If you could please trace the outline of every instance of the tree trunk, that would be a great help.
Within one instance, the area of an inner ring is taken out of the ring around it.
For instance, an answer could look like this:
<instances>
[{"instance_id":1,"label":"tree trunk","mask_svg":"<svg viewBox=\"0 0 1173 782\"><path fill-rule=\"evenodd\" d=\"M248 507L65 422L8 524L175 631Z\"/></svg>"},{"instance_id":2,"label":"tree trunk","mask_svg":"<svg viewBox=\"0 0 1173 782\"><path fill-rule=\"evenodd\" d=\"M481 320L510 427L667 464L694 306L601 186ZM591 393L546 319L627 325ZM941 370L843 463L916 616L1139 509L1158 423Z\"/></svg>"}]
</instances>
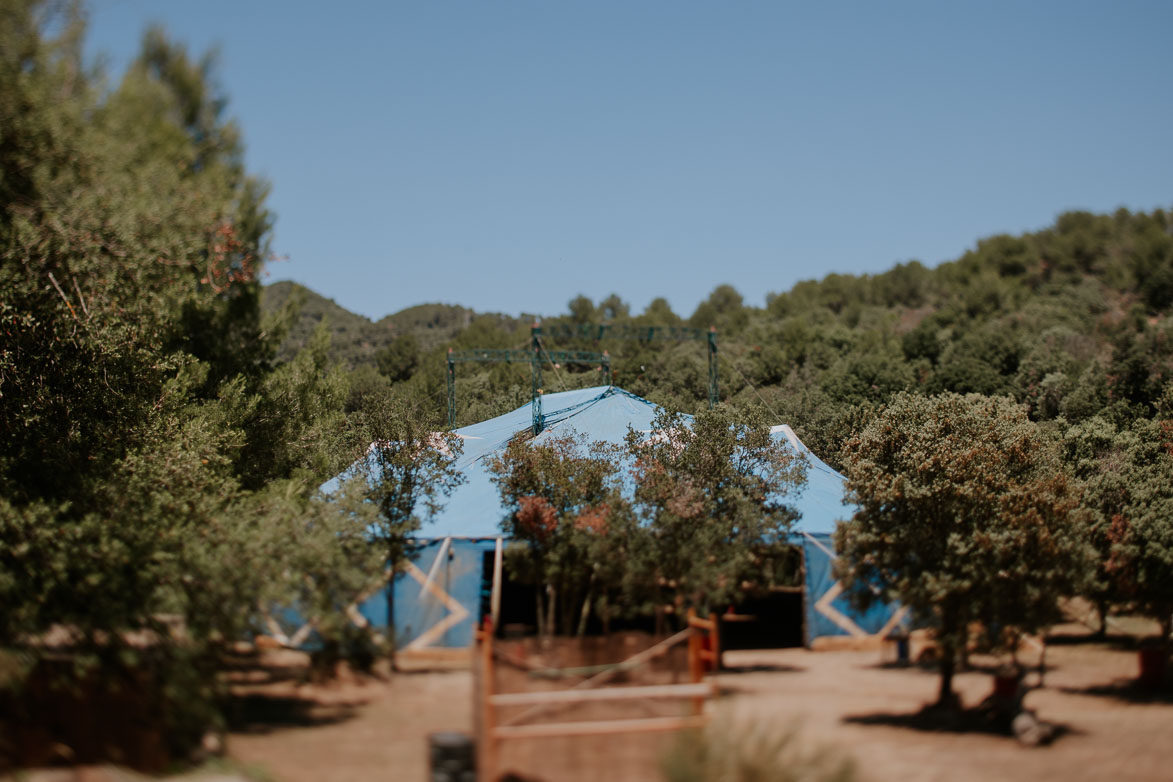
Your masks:
<instances>
[{"instance_id":1,"label":"tree trunk","mask_svg":"<svg viewBox=\"0 0 1173 782\"><path fill-rule=\"evenodd\" d=\"M552 584L547 583L547 610L546 627L549 638L554 636L556 628L556 616L557 594Z\"/></svg>"},{"instance_id":2,"label":"tree trunk","mask_svg":"<svg viewBox=\"0 0 1173 782\"><path fill-rule=\"evenodd\" d=\"M563 635L567 637L572 637L575 629L575 616L576 602L570 589L566 589L562 594L559 610L562 618Z\"/></svg>"},{"instance_id":3,"label":"tree trunk","mask_svg":"<svg viewBox=\"0 0 1173 782\"><path fill-rule=\"evenodd\" d=\"M576 634L578 638L582 638L585 634L588 619L590 612L591 593L588 591L583 603Z\"/></svg>"},{"instance_id":4,"label":"tree trunk","mask_svg":"<svg viewBox=\"0 0 1173 782\"><path fill-rule=\"evenodd\" d=\"M965 639L964 626L960 613L954 601L948 600L943 607L941 627L941 658L939 667L941 678L937 706L952 711L955 704L955 698L952 689L952 682L956 666L958 638L964 645Z\"/></svg>"},{"instance_id":5,"label":"tree trunk","mask_svg":"<svg viewBox=\"0 0 1173 782\"><path fill-rule=\"evenodd\" d=\"M1094 637L1101 639L1105 638L1107 627L1108 605L1106 600L1100 598L1096 603L1099 625Z\"/></svg>"},{"instance_id":6,"label":"tree trunk","mask_svg":"<svg viewBox=\"0 0 1173 782\"><path fill-rule=\"evenodd\" d=\"M593 585L595 581L595 574L592 573L589 581L588 586L582 607L577 630L577 637L582 638L585 634L586 627L590 612L590 605L592 594Z\"/></svg>"},{"instance_id":7,"label":"tree trunk","mask_svg":"<svg viewBox=\"0 0 1173 782\"><path fill-rule=\"evenodd\" d=\"M394 603L394 592L396 576L396 568L392 564L386 592L387 602L387 629L386 633L387 643L387 651L391 672L398 671L396 664L396 633Z\"/></svg>"},{"instance_id":8,"label":"tree trunk","mask_svg":"<svg viewBox=\"0 0 1173 782\"><path fill-rule=\"evenodd\" d=\"M969 669L969 629L968 625L963 625L959 630L960 642L958 648L959 667L961 671L965 671Z\"/></svg>"},{"instance_id":9,"label":"tree trunk","mask_svg":"<svg viewBox=\"0 0 1173 782\"><path fill-rule=\"evenodd\" d=\"M952 684L955 668L955 662L956 652L952 644L942 644L941 652L942 654L939 668L941 676L937 705L942 708L952 709L954 702Z\"/></svg>"}]
</instances>

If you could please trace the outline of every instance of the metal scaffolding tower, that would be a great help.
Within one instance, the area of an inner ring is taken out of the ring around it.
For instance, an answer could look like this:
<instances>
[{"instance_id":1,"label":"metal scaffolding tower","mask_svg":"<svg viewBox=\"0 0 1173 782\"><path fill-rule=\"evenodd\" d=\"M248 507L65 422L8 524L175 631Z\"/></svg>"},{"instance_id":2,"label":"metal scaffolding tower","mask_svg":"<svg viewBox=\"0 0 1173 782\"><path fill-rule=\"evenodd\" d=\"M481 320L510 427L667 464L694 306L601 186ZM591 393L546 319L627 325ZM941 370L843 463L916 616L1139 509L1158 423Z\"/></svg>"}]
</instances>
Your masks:
<instances>
[{"instance_id":1,"label":"metal scaffolding tower","mask_svg":"<svg viewBox=\"0 0 1173 782\"><path fill-rule=\"evenodd\" d=\"M529 363L531 370L531 399L533 430L535 437L544 427L542 408L542 365L544 360L553 365L570 363L597 364L605 371L607 386L612 384L611 360L608 352L595 352L564 350L547 350L542 344L542 337L547 336L553 339L631 339L647 342L658 340L673 341L706 340L708 348L708 395L710 408L715 407L719 400L717 349L717 332L714 326L707 330L687 327L663 326L639 326L599 324L561 324L550 327L545 332L540 322L535 322L531 328L531 346L529 350L513 349L479 349L458 351L448 348L447 359L448 423L450 428L455 428L455 364L468 362L487 363L497 362L512 363Z\"/></svg>"},{"instance_id":2,"label":"metal scaffolding tower","mask_svg":"<svg viewBox=\"0 0 1173 782\"><path fill-rule=\"evenodd\" d=\"M541 398L543 393L542 374L543 360L553 365L572 363L587 364L598 364L605 373L607 386L611 384L612 375L609 354L583 351L547 350L541 343L542 327L536 322L531 329L531 346L530 350L510 349L480 349L457 351L450 348L447 357L448 420L450 429L455 427L455 364L468 362L487 363L501 362L508 363L529 363L531 370L531 399L533 430L535 437L544 427Z\"/></svg>"},{"instance_id":3,"label":"metal scaffolding tower","mask_svg":"<svg viewBox=\"0 0 1173 782\"><path fill-rule=\"evenodd\" d=\"M546 335L552 339L588 339L592 340L613 339L635 340L649 342L658 340L671 341L705 340L707 344L709 377L708 387L709 407L715 407L719 401L717 343L717 332L715 327L711 327L707 330L697 328L670 326L645 326L598 324L561 324L547 327Z\"/></svg>"}]
</instances>

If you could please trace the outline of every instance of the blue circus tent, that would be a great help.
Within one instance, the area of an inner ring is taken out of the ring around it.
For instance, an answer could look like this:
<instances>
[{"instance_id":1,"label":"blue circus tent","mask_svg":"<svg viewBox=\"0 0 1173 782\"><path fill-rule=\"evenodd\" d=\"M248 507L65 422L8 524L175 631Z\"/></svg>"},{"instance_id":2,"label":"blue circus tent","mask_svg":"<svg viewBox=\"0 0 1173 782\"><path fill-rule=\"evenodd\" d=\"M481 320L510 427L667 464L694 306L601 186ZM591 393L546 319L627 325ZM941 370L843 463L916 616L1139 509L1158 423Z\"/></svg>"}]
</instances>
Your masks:
<instances>
[{"instance_id":1,"label":"blue circus tent","mask_svg":"<svg viewBox=\"0 0 1173 782\"><path fill-rule=\"evenodd\" d=\"M411 560L389 584L385 578L356 600L348 612L356 625L385 633L390 613L393 617L397 647L406 651L471 646L474 626L493 609L494 584L501 581L502 538L499 523L506 513L486 466L487 457L504 449L512 438L532 426L531 409L528 404L506 414L456 430L464 449L456 465L466 478L431 523L426 524ZM895 605L878 603L865 613L851 607L845 589L834 577L832 564L835 556L831 537L837 521L849 517L853 508L844 504L844 477L813 455L786 424L772 428L772 434L806 456L809 464L806 484L792 501L801 513L791 540L803 549L805 561L805 639L808 646L820 638L831 636L865 637L885 634L903 618L904 611ZM545 395L543 401L544 428L535 443L573 431L593 441L622 442L629 429L650 432L658 407L618 387L602 386ZM346 472L320 487L327 493L337 489ZM309 631L303 626L300 635L304 639ZM279 637L286 635L271 623ZM285 637L297 640L297 632Z\"/></svg>"}]
</instances>

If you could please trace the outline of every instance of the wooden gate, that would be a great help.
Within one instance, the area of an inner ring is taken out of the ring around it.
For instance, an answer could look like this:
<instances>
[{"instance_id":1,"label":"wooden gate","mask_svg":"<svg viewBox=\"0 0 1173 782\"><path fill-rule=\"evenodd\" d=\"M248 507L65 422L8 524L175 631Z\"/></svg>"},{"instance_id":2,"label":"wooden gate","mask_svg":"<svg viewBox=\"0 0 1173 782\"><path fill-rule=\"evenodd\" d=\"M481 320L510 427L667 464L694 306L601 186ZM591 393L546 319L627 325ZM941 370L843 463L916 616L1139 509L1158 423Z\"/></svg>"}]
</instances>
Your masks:
<instances>
[{"instance_id":1,"label":"wooden gate","mask_svg":"<svg viewBox=\"0 0 1173 782\"><path fill-rule=\"evenodd\" d=\"M495 692L495 674L500 655L495 643L492 622L488 617L477 634L475 718L478 754L478 778L483 782L495 782L501 772L499 761L502 744L513 740L638 734L703 728L707 721L705 702L714 695L714 684L704 681L705 672L719 667L720 651L717 623L712 619L701 619L690 610L686 629L613 665L567 689L526 692ZM685 701L687 706L684 714L627 719L596 719L572 721L541 721L553 708L586 704L633 702L646 703L654 701ZM687 642L688 681L684 683L626 686L620 685L604 686L620 673L630 674L634 669L668 653L671 647ZM501 711L526 707L507 718L501 716Z\"/></svg>"}]
</instances>

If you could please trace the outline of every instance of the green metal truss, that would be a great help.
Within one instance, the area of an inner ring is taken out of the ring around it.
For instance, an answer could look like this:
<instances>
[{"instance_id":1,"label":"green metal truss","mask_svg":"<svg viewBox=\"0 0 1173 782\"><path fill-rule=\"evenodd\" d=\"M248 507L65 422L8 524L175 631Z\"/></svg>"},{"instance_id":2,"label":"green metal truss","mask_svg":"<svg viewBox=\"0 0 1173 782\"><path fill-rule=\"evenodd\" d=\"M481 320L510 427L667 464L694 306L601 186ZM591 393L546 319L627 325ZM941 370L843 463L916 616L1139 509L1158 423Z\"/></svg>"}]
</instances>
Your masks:
<instances>
[{"instance_id":1,"label":"green metal truss","mask_svg":"<svg viewBox=\"0 0 1173 782\"><path fill-rule=\"evenodd\" d=\"M600 353L572 350L548 350L541 344L542 328L535 323L531 331L531 349L478 349L457 351L449 349L447 356L448 423L450 428L455 428L455 364L460 363L525 363L531 366L531 387L532 426L535 437L545 427L542 411L542 366L544 361L555 365L572 363L587 364L599 364L606 374L606 381L609 386L612 380L610 358L607 352Z\"/></svg>"},{"instance_id":2,"label":"green metal truss","mask_svg":"<svg viewBox=\"0 0 1173 782\"><path fill-rule=\"evenodd\" d=\"M642 341L663 340L671 340L680 341L705 339L712 330L687 327L669 326L644 326L601 324L559 324L542 327L544 335L554 339L588 339L597 340L606 338L619 339L633 339Z\"/></svg>"},{"instance_id":3,"label":"green metal truss","mask_svg":"<svg viewBox=\"0 0 1173 782\"><path fill-rule=\"evenodd\" d=\"M546 350L541 341L543 336L559 339L631 339L648 342L656 340L679 341L705 339L708 345L709 373L708 395L710 408L715 407L719 400L717 349L717 333L714 326L707 330L687 327L665 326L641 326L598 324L561 324L545 328L536 322L531 329L531 349L477 349L456 351L450 348L447 355L448 421L450 429L455 427L455 364L460 363L529 363L531 370L531 387L532 426L535 437L544 427L542 408L542 362L554 364L576 363L583 364L599 364L606 373L608 386L612 381L610 354L573 350Z\"/></svg>"},{"instance_id":4,"label":"green metal truss","mask_svg":"<svg viewBox=\"0 0 1173 782\"><path fill-rule=\"evenodd\" d=\"M545 327L545 334L553 339L626 339L648 342L658 340L673 341L706 340L708 348L709 379L708 392L710 408L715 407L719 401L717 342L717 332L714 326L706 329L671 326L645 326L598 324L559 324Z\"/></svg>"}]
</instances>

